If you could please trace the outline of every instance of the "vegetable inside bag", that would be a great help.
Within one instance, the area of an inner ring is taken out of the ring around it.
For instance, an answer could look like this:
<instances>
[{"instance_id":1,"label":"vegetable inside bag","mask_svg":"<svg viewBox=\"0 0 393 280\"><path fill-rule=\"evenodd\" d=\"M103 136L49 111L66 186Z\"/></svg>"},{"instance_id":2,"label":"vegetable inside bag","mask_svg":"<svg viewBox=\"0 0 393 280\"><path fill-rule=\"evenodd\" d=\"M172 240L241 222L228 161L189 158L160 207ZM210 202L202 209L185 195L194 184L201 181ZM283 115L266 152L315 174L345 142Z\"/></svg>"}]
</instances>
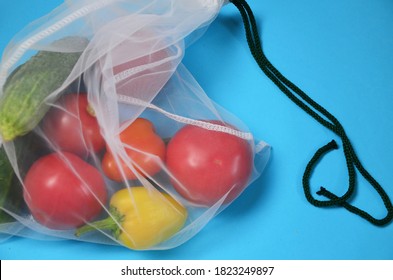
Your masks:
<instances>
[{"instance_id":1,"label":"vegetable inside bag","mask_svg":"<svg viewBox=\"0 0 393 280\"><path fill-rule=\"evenodd\" d=\"M215 216L240 195L245 188L260 175L269 158L269 146L262 141L257 141L241 121L209 99L182 62L186 46L200 36L217 15L225 1L219 0L100 1L84 0L70 0L17 35L5 51L1 65L0 131L5 158L8 159L7 189L19 185L19 201L17 205L8 193L0 209L10 218L0 225L0 231L8 235L18 235L45 239L62 238L109 244L120 244L133 249L168 249L182 244L197 233Z\"/></svg>"}]
</instances>

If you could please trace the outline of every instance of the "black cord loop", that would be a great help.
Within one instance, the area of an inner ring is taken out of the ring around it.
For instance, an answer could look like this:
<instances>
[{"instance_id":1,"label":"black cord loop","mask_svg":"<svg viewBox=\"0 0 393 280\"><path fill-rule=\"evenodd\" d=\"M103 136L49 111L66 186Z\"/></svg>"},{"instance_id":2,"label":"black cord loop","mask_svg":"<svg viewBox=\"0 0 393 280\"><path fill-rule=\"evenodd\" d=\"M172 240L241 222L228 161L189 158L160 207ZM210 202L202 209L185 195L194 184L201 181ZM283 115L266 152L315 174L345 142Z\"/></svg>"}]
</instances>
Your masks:
<instances>
[{"instance_id":1,"label":"black cord loop","mask_svg":"<svg viewBox=\"0 0 393 280\"><path fill-rule=\"evenodd\" d=\"M246 34L247 41L252 55L260 68L269 79L292 101L299 107L323 126L331 131L341 139L348 172L348 189L340 198L323 187L316 193L324 197L329 200L317 200L312 196L310 188L310 179L314 170L318 163L326 153L338 149L338 145L334 140L317 150L317 151L307 165L303 177L303 187L306 198L313 206L322 207L340 206L361 217L373 224L379 226L385 225L392 221L393 217L393 207L390 198L381 186L363 166L358 158L354 149L342 125L335 117L319 104L312 99L304 92L278 71L267 58L264 53L262 47L255 18L251 9L245 0L229 0L239 9L242 18ZM381 198L387 211L386 217L380 219L376 219L366 212L358 208L351 205L347 202L354 193L356 184L356 169L377 192Z\"/></svg>"}]
</instances>

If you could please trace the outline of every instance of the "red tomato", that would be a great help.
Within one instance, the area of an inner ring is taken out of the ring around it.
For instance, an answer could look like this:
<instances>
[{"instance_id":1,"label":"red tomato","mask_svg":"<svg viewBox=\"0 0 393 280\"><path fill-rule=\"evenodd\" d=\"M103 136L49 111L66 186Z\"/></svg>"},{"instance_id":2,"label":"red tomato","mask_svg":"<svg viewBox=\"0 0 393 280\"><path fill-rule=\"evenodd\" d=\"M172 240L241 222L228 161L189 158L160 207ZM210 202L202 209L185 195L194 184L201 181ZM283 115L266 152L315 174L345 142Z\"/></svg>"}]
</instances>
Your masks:
<instances>
[{"instance_id":1,"label":"red tomato","mask_svg":"<svg viewBox=\"0 0 393 280\"><path fill-rule=\"evenodd\" d=\"M157 173L161 170L161 163L164 162L166 149L164 141L156 134L152 123L146 119L138 118L125 129L121 132L120 137L121 142L124 143L127 155L130 160L129 163L133 165L138 173L151 176ZM102 168L106 176L111 179L120 182L126 179L133 180L137 179L137 174L131 169L127 165L124 161L120 160L120 164L118 164L109 148L108 149L102 160Z\"/></svg>"},{"instance_id":2,"label":"red tomato","mask_svg":"<svg viewBox=\"0 0 393 280\"><path fill-rule=\"evenodd\" d=\"M169 143L167 149L166 163L168 168L174 177L172 181L175 188L180 194L188 200L196 204L204 206L211 206L229 192L227 197L224 202L229 202L236 198L245 187L251 175L253 163L253 156L251 146L247 141L232 135L226 133L208 130L192 125L186 125L176 133Z\"/></svg>"},{"instance_id":3,"label":"red tomato","mask_svg":"<svg viewBox=\"0 0 393 280\"><path fill-rule=\"evenodd\" d=\"M58 102L59 107L53 107L44 119L42 128L47 138L60 150L74 153L82 157L86 157L90 152L100 152L105 146L105 142L100 133L100 128L96 118L92 113L88 104L87 93L73 93L64 95Z\"/></svg>"},{"instance_id":4,"label":"red tomato","mask_svg":"<svg viewBox=\"0 0 393 280\"><path fill-rule=\"evenodd\" d=\"M105 187L105 183L100 173L97 169L73 154L66 152L62 154L58 153L52 153L37 160L29 170L24 180L24 198L34 218L41 224L53 229L72 229L78 227L95 218L102 211L102 205L107 201L107 192Z\"/></svg>"}]
</instances>

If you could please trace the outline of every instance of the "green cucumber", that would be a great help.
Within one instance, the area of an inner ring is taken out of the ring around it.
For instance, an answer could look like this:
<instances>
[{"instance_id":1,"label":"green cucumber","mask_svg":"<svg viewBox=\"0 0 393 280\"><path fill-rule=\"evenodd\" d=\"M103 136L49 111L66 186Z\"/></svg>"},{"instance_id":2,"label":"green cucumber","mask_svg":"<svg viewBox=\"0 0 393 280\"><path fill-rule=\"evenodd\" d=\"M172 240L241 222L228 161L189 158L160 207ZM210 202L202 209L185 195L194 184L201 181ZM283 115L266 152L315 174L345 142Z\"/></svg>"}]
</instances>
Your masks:
<instances>
[{"instance_id":1,"label":"green cucumber","mask_svg":"<svg viewBox=\"0 0 393 280\"><path fill-rule=\"evenodd\" d=\"M6 207L6 204L10 198L12 189L13 181L15 174L11 165L8 160L7 156L3 147L0 148L0 224L7 222L12 220L11 216L8 215L1 207Z\"/></svg>"},{"instance_id":2,"label":"green cucumber","mask_svg":"<svg viewBox=\"0 0 393 280\"><path fill-rule=\"evenodd\" d=\"M10 162L5 151L4 146L0 147L0 148L0 224L13 221L13 219L4 209L9 211L18 215L23 215L28 211L23 199L23 187ZM39 158L46 154L50 153L50 150L47 146L44 140L33 132L31 132L21 137L16 138L13 143L17 160L19 174L22 180L33 163Z\"/></svg>"},{"instance_id":3,"label":"green cucumber","mask_svg":"<svg viewBox=\"0 0 393 280\"><path fill-rule=\"evenodd\" d=\"M39 51L39 52L17 68L11 73L3 87L3 94L0 100L0 136L4 142L11 141L17 137L24 135L35 128L44 116L50 107L45 101L48 96L62 85L69 75L74 67L82 52L65 52ZM77 45L79 49L87 45L87 40L80 37L66 37L53 43L53 47L65 46L64 47Z\"/></svg>"}]
</instances>

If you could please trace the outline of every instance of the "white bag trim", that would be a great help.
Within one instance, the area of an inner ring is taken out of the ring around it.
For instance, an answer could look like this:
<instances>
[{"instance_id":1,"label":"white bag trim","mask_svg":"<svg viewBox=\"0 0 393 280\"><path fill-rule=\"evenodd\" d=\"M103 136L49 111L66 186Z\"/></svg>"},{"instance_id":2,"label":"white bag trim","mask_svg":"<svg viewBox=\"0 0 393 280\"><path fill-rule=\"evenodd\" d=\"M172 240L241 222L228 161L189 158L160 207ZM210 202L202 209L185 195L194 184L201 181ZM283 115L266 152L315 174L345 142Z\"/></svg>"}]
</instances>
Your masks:
<instances>
[{"instance_id":1,"label":"white bag trim","mask_svg":"<svg viewBox=\"0 0 393 280\"><path fill-rule=\"evenodd\" d=\"M119 102L127 104L145 107L156 111L164 115L169 118L181 123L188 124L200 127L206 129L219 132L230 134L243 139L249 141L253 140L253 135L248 132L243 132L223 125L215 124L205 121L197 120L171 113L155 105L140 99L124 95L118 94L118 98Z\"/></svg>"},{"instance_id":2,"label":"white bag trim","mask_svg":"<svg viewBox=\"0 0 393 280\"><path fill-rule=\"evenodd\" d=\"M0 89L2 88L6 80L8 71L25 53L29 49L36 43L45 38L58 31L80 18L88 14L93 11L100 9L106 6L116 0L98 0L92 4L87 5L79 9L58 21L40 32L29 38L20 44L12 55L5 63L1 65L0 78Z\"/></svg>"}]
</instances>

